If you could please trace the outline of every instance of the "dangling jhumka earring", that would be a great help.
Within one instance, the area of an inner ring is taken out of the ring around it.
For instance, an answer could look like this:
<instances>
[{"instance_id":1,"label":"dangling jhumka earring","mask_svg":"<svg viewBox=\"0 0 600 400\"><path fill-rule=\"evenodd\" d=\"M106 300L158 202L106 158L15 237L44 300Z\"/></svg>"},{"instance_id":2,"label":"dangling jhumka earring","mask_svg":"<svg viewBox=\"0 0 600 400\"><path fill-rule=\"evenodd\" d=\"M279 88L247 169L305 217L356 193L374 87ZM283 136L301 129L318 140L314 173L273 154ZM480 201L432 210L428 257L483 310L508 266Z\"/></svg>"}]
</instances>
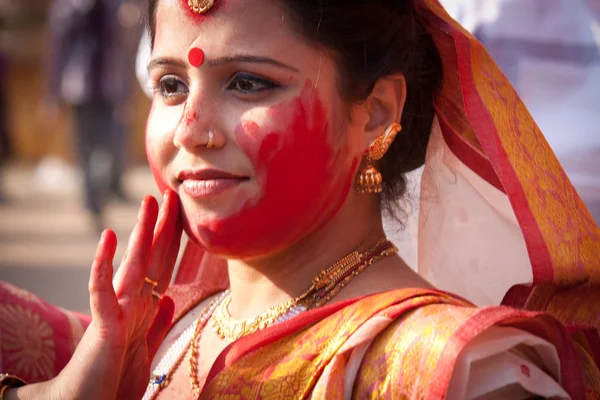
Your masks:
<instances>
[{"instance_id":1,"label":"dangling jhumka earring","mask_svg":"<svg viewBox=\"0 0 600 400\"><path fill-rule=\"evenodd\" d=\"M357 191L360 193L382 193L382 182L383 180L380 172L372 165L372 161L380 160L385 154L394 140L396 136L401 130L401 126L398 122L394 122L388 126L388 127L383 135L376 138L370 143L365 167L359 174L357 178Z\"/></svg>"},{"instance_id":2,"label":"dangling jhumka earring","mask_svg":"<svg viewBox=\"0 0 600 400\"><path fill-rule=\"evenodd\" d=\"M215 0L188 0L188 6L195 12L201 14L208 12L213 6L215 2Z\"/></svg>"}]
</instances>

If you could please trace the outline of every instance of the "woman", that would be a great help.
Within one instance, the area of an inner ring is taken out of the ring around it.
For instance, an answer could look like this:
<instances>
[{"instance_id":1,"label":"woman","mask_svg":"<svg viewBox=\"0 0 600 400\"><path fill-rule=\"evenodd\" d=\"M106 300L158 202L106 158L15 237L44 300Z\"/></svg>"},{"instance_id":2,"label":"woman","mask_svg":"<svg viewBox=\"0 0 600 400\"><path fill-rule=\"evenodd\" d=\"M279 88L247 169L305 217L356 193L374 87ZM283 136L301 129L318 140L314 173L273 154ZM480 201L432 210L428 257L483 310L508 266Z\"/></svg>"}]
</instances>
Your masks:
<instances>
[{"instance_id":1,"label":"woman","mask_svg":"<svg viewBox=\"0 0 600 400\"><path fill-rule=\"evenodd\" d=\"M325 398L554 398L596 398L599 386L597 320L600 234L521 103L484 51L447 16L437 1L231 1L159 0L150 3L153 50L149 70L156 90L147 128L147 153L157 183L166 194L160 213L155 200L146 198L113 287L111 265L117 240L109 230L100 242L90 280L92 321L68 366L54 379L6 391L6 398ZM463 294L472 301L491 302L511 287L505 301L517 306L552 309L557 316L502 307L477 308L461 298L437 290L408 267L385 236L381 220L382 209L391 211L407 185L403 175L425 162L419 220L419 270L437 285L438 276L459 288L465 277L472 279ZM164 298L175 262L182 226L204 253L192 247L186 253L179 274L204 277L197 285L173 286ZM597 308L572 312L585 302ZM533 279L535 287L512 286ZM574 300L568 307L554 299ZM587 295L575 299L570 289Z\"/></svg>"}]
</instances>

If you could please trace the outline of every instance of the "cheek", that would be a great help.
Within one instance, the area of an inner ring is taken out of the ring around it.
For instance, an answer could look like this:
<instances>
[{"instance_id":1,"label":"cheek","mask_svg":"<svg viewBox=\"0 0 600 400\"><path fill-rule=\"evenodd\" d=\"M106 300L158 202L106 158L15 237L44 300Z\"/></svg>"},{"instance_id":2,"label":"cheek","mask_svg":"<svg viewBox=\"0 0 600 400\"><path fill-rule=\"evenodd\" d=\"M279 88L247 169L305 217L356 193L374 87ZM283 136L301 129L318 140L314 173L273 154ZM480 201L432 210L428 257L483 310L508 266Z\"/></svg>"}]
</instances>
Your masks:
<instances>
[{"instance_id":1,"label":"cheek","mask_svg":"<svg viewBox=\"0 0 600 400\"><path fill-rule=\"evenodd\" d=\"M283 129L269 128L261 129L256 123L248 122L241 125L237 133L238 142L252 160L262 192L262 197L258 207L264 207L264 211L272 210L284 203L291 214L300 213L306 216L308 203L314 209L316 199L327 198L338 204L336 197L345 195L337 190L336 171L344 171L347 153L345 148L334 146L328 133L328 125L325 111L320 104L312 109L312 116L300 100L292 104L277 107L269 110L269 121L290 121L286 117L291 109L295 115L292 124ZM308 125L308 120L313 123Z\"/></svg>"},{"instance_id":2,"label":"cheek","mask_svg":"<svg viewBox=\"0 0 600 400\"><path fill-rule=\"evenodd\" d=\"M244 199L240 212L233 217L214 221L211 231L217 234L209 244L214 250L246 256L253 256L279 250L296 242L331 219L339 210L348 195L357 161L351 158L344 143L335 143L328 127L327 113L312 89L306 89L300 98L270 109L266 119L272 122L270 127L259 127L256 123L247 121L238 126L236 133L237 141L253 163L261 195L253 199Z\"/></svg>"},{"instance_id":3,"label":"cheek","mask_svg":"<svg viewBox=\"0 0 600 400\"><path fill-rule=\"evenodd\" d=\"M158 153L151 150L157 147L157 145L151 138L147 136L146 139L146 152L149 165L153 176L158 187L160 192L163 193L169 186L163 176L162 171L160 156Z\"/></svg>"},{"instance_id":4,"label":"cheek","mask_svg":"<svg viewBox=\"0 0 600 400\"><path fill-rule=\"evenodd\" d=\"M275 206L281 203L288 204L290 211L297 211L306 215L320 206L322 211L336 212L347 196L348 171L353 170L356 162L352 160L345 142L340 138L335 139L330 127L327 111L310 83L304 90L300 97L291 102L268 109L267 119L275 126L262 128L250 122L243 125L237 136L241 145L250 156L255 166L264 195L263 203L268 206ZM318 213L312 218L321 218Z\"/></svg>"},{"instance_id":5,"label":"cheek","mask_svg":"<svg viewBox=\"0 0 600 400\"><path fill-rule=\"evenodd\" d=\"M173 116L169 116L165 113L159 113L153 105L149 114L146 128L145 141L145 146L148 163L156 183L161 193L165 191L169 186L165 177L166 176L165 169L171 157L172 140L171 136L177 124L178 119Z\"/></svg>"}]
</instances>

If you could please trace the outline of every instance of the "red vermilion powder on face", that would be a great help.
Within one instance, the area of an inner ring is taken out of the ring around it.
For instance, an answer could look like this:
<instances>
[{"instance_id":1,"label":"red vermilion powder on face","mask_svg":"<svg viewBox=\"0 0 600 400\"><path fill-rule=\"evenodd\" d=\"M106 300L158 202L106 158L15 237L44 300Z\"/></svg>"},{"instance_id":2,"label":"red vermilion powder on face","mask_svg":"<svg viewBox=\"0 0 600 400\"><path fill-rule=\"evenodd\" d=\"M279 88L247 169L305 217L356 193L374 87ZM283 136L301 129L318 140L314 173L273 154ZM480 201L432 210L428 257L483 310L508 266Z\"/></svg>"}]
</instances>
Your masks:
<instances>
[{"instance_id":1,"label":"red vermilion powder on face","mask_svg":"<svg viewBox=\"0 0 600 400\"><path fill-rule=\"evenodd\" d=\"M203 64L204 60L204 54L202 50L198 48L191 48L188 54L188 60L191 65L195 67L199 67Z\"/></svg>"},{"instance_id":2,"label":"red vermilion powder on face","mask_svg":"<svg viewBox=\"0 0 600 400\"><path fill-rule=\"evenodd\" d=\"M206 214L195 208L183 210L185 229L191 239L213 253L236 258L256 257L276 252L294 244L328 222L339 211L350 191L358 163L358 158L350 158L342 137L336 140L330 130L327 112L311 84L307 84L301 95L294 99L270 108L261 125L249 120L240 122L235 131L236 141L254 165L257 190L250 191L235 188L232 210L229 214ZM163 193L171 183L163 170L174 156L165 153L160 146L173 146L171 133L165 132L165 137L146 139L149 164L159 188ZM193 112L183 114L181 123L197 117Z\"/></svg>"},{"instance_id":3,"label":"red vermilion powder on face","mask_svg":"<svg viewBox=\"0 0 600 400\"><path fill-rule=\"evenodd\" d=\"M188 126L190 125L198 119L198 117L197 112L193 111L190 111L192 112L186 110L183 117L183 121L187 127Z\"/></svg>"},{"instance_id":4,"label":"red vermilion powder on face","mask_svg":"<svg viewBox=\"0 0 600 400\"><path fill-rule=\"evenodd\" d=\"M238 143L250 158L255 168L261 195L251 198L241 190L238 196L239 208L233 215L220 217L209 220L196 219L190 214L186 218L193 237L212 253L238 258L256 257L277 251L295 243L327 222L337 213L348 195L358 160L350 160L346 148L338 144L336 149L329 127L326 111L311 85L307 85L301 96L289 102L278 105L269 110L270 126L260 127L252 121L244 121L237 128L235 133Z\"/></svg>"},{"instance_id":5,"label":"red vermilion powder on face","mask_svg":"<svg viewBox=\"0 0 600 400\"><path fill-rule=\"evenodd\" d=\"M160 192L164 193L167 188L170 186L167 184L162 176L160 168L158 164L150 154L149 150L149 142L146 138L146 151L147 157L149 164L150 169L157 185Z\"/></svg>"},{"instance_id":6,"label":"red vermilion powder on face","mask_svg":"<svg viewBox=\"0 0 600 400\"><path fill-rule=\"evenodd\" d=\"M145 146L146 154L150 169L160 192L164 193L169 186L163 177L161 172L160 157L154 156L152 150L153 150L152 146L160 146L159 142L161 142L155 138L152 140L148 134L149 130L148 124L149 124L151 120L150 117L147 121L145 140ZM149 114L151 117L155 106L153 101Z\"/></svg>"},{"instance_id":7,"label":"red vermilion powder on face","mask_svg":"<svg viewBox=\"0 0 600 400\"><path fill-rule=\"evenodd\" d=\"M167 188L169 188L169 186L165 181L162 176L161 171L159 167L152 157L151 158L149 154L147 151L148 160L150 169L159 189L160 193L164 193ZM148 140L146 140L146 143L148 143ZM148 149L148 144L146 146Z\"/></svg>"}]
</instances>

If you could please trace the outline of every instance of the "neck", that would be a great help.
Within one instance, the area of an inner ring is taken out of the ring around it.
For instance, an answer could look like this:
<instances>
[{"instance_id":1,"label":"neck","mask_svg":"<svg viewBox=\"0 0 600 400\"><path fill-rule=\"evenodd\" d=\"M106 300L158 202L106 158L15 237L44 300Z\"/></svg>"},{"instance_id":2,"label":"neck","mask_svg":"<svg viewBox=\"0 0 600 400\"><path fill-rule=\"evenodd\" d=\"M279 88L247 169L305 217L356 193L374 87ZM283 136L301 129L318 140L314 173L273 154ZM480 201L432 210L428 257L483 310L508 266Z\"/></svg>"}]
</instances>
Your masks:
<instances>
[{"instance_id":1,"label":"neck","mask_svg":"<svg viewBox=\"0 0 600 400\"><path fill-rule=\"evenodd\" d=\"M368 198L359 198L353 200L367 203L360 206L347 201L333 219L301 241L280 252L266 257L249 260L228 260L228 268L232 298L229 308L231 315L238 319L245 319L259 314L270 307L284 302L303 293L309 288L314 277L322 270L327 268L348 254L354 251L364 251L384 236L378 197L373 196ZM355 214L357 209L366 211L359 215Z\"/></svg>"}]
</instances>

